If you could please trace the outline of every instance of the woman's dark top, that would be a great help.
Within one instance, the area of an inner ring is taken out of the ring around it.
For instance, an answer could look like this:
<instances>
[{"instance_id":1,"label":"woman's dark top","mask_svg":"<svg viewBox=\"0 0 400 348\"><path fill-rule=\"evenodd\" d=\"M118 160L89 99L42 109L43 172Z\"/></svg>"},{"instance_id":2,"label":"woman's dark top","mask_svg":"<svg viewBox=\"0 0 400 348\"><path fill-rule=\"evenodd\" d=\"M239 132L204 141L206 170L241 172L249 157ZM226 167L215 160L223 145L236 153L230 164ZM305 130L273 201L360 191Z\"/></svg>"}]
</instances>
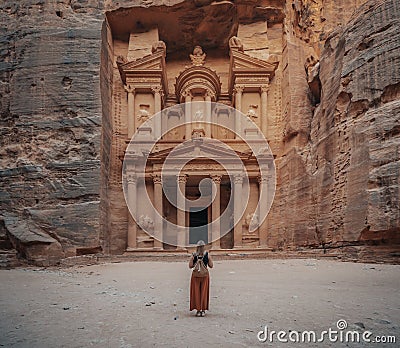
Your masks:
<instances>
[{"instance_id":1,"label":"woman's dark top","mask_svg":"<svg viewBox=\"0 0 400 348\"><path fill-rule=\"evenodd\" d=\"M208 267L208 252L207 252L204 254L202 259L205 266ZM194 254L194 258L193 263L194 264L196 263L198 259L198 255L196 254Z\"/></svg>"}]
</instances>

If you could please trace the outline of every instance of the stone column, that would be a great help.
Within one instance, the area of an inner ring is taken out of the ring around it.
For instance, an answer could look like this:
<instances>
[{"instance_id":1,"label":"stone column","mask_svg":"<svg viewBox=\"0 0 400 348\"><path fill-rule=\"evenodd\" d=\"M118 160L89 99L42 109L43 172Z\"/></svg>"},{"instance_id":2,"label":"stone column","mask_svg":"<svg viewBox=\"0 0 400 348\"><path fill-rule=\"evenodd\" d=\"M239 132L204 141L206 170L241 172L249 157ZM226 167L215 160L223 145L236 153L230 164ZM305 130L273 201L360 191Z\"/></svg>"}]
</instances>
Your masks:
<instances>
[{"instance_id":1,"label":"stone column","mask_svg":"<svg viewBox=\"0 0 400 348\"><path fill-rule=\"evenodd\" d=\"M154 95L155 109L155 114L159 113L161 110L162 106L161 104L162 90L161 86L154 86L151 88ZM159 139L161 136L162 129L161 121L161 117L157 123L153 125L154 129L154 135L155 139Z\"/></svg>"},{"instance_id":2,"label":"stone column","mask_svg":"<svg viewBox=\"0 0 400 348\"><path fill-rule=\"evenodd\" d=\"M207 91L205 96L206 106L206 113L205 118L206 116L205 132L205 136L211 138L211 113L212 107L211 103L212 99L212 94L208 91Z\"/></svg>"},{"instance_id":3,"label":"stone column","mask_svg":"<svg viewBox=\"0 0 400 348\"><path fill-rule=\"evenodd\" d=\"M136 222L132 216L136 216L137 202L137 180L136 175L132 174L127 174L127 182L128 188L127 186L128 196L128 204L130 209L128 223L127 246L127 251L137 248L137 227Z\"/></svg>"},{"instance_id":4,"label":"stone column","mask_svg":"<svg viewBox=\"0 0 400 348\"><path fill-rule=\"evenodd\" d=\"M267 188L268 186L268 177L267 173L262 175L259 175L258 179L259 183L259 219L260 223L259 228L259 244L261 248L267 246L267 237L266 218L261 223L261 221L266 215L268 204Z\"/></svg>"},{"instance_id":5,"label":"stone column","mask_svg":"<svg viewBox=\"0 0 400 348\"><path fill-rule=\"evenodd\" d=\"M178 227L177 236L177 247L181 250L185 249L186 242L185 227L186 226L185 219L186 214L185 209L185 194L187 178L187 175L183 174L177 176L177 225L183 227ZM183 209L179 209L180 206Z\"/></svg>"},{"instance_id":6,"label":"stone column","mask_svg":"<svg viewBox=\"0 0 400 348\"><path fill-rule=\"evenodd\" d=\"M162 182L160 174L155 174L152 176L154 185L154 206L160 216L156 215L154 219L154 249L161 250L163 249L162 236L163 232L162 230L163 226L162 215L163 214L162 209L163 198L162 187Z\"/></svg>"},{"instance_id":7,"label":"stone column","mask_svg":"<svg viewBox=\"0 0 400 348\"><path fill-rule=\"evenodd\" d=\"M239 174L234 176L234 182L234 222L237 222L234 226L234 247L242 247L242 216L243 210L242 193L243 175Z\"/></svg>"},{"instance_id":8,"label":"stone column","mask_svg":"<svg viewBox=\"0 0 400 348\"><path fill-rule=\"evenodd\" d=\"M220 230L220 221L216 222L220 217L220 186L222 175L218 174L212 174L211 177L215 186L213 184L212 197L215 197L212 203L212 208L211 206L212 214L212 249L220 249L220 237L221 239Z\"/></svg>"},{"instance_id":9,"label":"stone column","mask_svg":"<svg viewBox=\"0 0 400 348\"><path fill-rule=\"evenodd\" d=\"M131 139L131 138L135 132L135 112L134 108L135 100L135 88L131 85L129 84L124 86L125 91L127 92L128 102L128 131L128 138Z\"/></svg>"},{"instance_id":10,"label":"stone column","mask_svg":"<svg viewBox=\"0 0 400 348\"><path fill-rule=\"evenodd\" d=\"M261 93L261 130L265 137L267 136L267 121L268 123L267 116L267 101L268 95L269 85L263 85L260 87Z\"/></svg>"},{"instance_id":11,"label":"stone column","mask_svg":"<svg viewBox=\"0 0 400 348\"><path fill-rule=\"evenodd\" d=\"M242 111L242 107L241 103L242 99L242 95L244 88L244 86L240 85L235 85L234 89L235 93L235 109L239 111L240 112ZM236 133L241 134L241 115L238 113L236 113L235 124L235 129ZM238 135L235 135L235 138L238 138Z\"/></svg>"},{"instance_id":12,"label":"stone column","mask_svg":"<svg viewBox=\"0 0 400 348\"><path fill-rule=\"evenodd\" d=\"M190 140L191 138L191 133L192 127L191 123L192 119L191 111L192 113L191 106L192 96L190 92L185 92L185 104L186 102L185 109L185 124L186 122L185 129L185 140Z\"/></svg>"}]
</instances>

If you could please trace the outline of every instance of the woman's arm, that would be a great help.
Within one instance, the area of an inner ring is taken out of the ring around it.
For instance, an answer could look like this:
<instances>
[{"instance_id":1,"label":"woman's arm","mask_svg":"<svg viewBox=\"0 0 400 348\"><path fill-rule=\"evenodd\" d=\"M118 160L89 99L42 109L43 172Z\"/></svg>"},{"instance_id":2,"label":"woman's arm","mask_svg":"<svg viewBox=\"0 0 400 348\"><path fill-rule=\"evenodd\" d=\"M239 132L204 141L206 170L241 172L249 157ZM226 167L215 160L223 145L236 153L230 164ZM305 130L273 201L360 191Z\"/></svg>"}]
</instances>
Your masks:
<instances>
[{"instance_id":1,"label":"woman's arm","mask_svg":"<svg viewBox=\"0 0 400 348\"><path fill-rule=\"evenodd\" d=\"M194 254L192 254L189 262L189 268L193 268L194 266Z\"/></svg>"},{"instance_id":2,"label":"woman's arm","mask_svg":"<svg viewBox=\"0 0 400 348\"><path fill-rule=\"evenodd\" d=\"M208 266L211 268L213 268L213 261L210 255L210 253L208 253Z\"/></svg>"}]
</instances>

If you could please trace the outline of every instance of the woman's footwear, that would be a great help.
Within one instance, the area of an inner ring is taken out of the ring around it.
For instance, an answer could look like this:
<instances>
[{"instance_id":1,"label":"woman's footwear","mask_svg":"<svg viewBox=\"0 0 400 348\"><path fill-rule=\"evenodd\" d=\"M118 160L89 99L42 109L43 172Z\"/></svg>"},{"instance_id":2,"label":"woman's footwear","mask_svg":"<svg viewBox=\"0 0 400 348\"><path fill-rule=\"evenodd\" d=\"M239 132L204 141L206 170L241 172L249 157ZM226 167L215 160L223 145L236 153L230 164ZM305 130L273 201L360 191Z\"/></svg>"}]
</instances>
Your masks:
<instances>
[{"instance_id":1,"label":"woman's footwear","mask_svg":"<svg viewBox=\"0 0 400 348\"><path fill-rule=\"evenodd\" d=\"M196 315L196 317L201 316L201 311L197 310L195 317Z\"/></svg>"},{"instance_id":2,"label":"woman's footwear","mask_svg":"<svg viewBox=\"0 0 400 348\"><path fill-rule=\"evenodd\" d=\"M201 317L205 316L205 311L201 311L200 314Z\"/></svg>"}]
</instances>

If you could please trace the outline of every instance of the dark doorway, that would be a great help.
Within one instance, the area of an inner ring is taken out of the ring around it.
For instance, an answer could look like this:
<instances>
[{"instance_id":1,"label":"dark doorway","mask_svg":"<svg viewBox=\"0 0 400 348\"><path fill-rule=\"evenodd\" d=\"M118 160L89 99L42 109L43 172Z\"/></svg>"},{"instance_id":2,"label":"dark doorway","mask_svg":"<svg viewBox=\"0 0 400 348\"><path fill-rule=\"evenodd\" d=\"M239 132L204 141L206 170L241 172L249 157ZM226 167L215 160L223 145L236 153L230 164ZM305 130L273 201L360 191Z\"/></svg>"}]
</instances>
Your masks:
<instances>
[{"instance_id":1,"label":"dark doorway","mask_svg":"<svg viewBox=\"0 0 400 348\"><path fill-rule=\"evenodd\" d=\"M197 207L195 208L190 208L189 221L190 232L189 235L189 244L196 244L199 240L203 240L207 245L208 241L208 226L207 228L208 220L208 211L207 207L203 209Z\"/></svg>"}]
</instances>

